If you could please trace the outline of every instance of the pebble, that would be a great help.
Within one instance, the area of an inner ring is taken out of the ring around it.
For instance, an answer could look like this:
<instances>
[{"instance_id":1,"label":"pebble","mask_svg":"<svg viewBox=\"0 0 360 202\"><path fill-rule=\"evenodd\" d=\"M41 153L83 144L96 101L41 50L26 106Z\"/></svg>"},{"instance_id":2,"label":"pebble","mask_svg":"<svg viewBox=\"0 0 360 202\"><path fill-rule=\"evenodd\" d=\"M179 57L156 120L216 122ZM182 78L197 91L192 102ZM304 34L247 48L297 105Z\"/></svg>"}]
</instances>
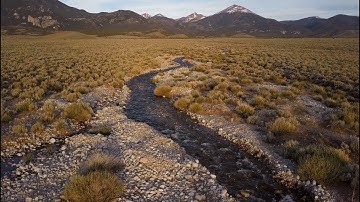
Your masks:
<instances>
[{"instance_id":1,"label":"pebble","mask_svg":"<svg viewBox=\"0 0 360 202\"><path fill-rule=\"evenodd\" d=\"M50 144L53 144L57 141L53 138L51 138L49 141Z\"/></svg>"},{"instance_id":2,"label":"pebble","mask_svg":"<svg viewBox=\"0 0 360 202\"><path fill-rule=\"evenodd\" d=\"M204 195L195 195L195 199L199 201L205 201L206 200L206 196Z\"/></svg>"}]
</instances>

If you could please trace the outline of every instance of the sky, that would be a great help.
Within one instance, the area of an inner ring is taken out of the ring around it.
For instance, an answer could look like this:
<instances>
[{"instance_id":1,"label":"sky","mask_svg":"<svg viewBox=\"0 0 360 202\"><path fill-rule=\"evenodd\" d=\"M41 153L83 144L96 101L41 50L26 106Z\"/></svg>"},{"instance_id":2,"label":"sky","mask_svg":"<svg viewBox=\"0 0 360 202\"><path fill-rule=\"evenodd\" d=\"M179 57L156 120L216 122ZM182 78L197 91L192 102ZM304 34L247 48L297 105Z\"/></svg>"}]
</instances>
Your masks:
<instances>
[{"instance_id":1,"label":"sky","mask_svg":"<svg viewBox=\"0 0 360 202\"><path fill-rule=\"evenodd\" d=\"M317 16L323 18L328 18L338 14L342 14L359 16L359 0L184 0L180 1L176 0L159 0L157 1L151 0L77 0L59 0L62 2L70 6L85 10L92 13L105 12L110 12L120 10L131 10L139 14L148 13L153 16L160 13L167 17L175 19L186 16L194 12L209 16L214 14L234 4L242 6L261 16L278 20L295 20L312 16Z\"/></svg>"}]
</instances>

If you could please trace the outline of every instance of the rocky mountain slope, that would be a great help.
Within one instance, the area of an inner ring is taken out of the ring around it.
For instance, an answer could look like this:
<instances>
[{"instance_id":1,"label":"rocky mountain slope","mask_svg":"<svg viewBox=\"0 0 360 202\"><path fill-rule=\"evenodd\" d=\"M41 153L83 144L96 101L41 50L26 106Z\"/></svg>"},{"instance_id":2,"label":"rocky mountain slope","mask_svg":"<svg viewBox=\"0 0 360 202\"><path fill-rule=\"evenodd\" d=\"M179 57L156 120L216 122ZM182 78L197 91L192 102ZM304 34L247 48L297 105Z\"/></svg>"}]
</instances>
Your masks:
<instances>
[{"instance_id":1,"label":"rocky mountain slope","mask_svg":"<svg viewBox=\"0 0 360 202\"><path fill-rule=\"evenodd\" d=\"M359 31L359 17L355 16L338 15L328 19L308 18L295 21L286 21L280 22L260 16L246 8L237 5L233 5L213 15L206 17L195 12L185 17L175 20L159 14L152 17L147 13L140 15L132 11L126 10L120 10L112 12L90 13L86 11L71 7L57 0L1 0L1 31L10 34L16 34L17 32L12 30L23 30L22 34L29 30L40 32L48 32L60 30L75 31L86 33L101 35L125 34L131 32L140 32L144 33L159 32L166 35L177 34L185 34L191 36L230 36L238 34L244 34L256 36L277 37L297 37L310 36L321 37L354 36Z\"/></svg>"}]
</instances>

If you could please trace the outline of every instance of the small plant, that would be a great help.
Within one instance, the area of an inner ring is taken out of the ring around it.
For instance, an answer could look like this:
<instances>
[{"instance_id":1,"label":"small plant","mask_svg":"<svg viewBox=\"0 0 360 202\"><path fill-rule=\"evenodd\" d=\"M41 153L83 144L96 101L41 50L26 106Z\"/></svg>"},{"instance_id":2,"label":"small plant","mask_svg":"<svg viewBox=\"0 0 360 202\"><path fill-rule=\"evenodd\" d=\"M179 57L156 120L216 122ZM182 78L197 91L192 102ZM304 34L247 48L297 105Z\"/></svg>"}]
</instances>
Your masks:
<instances>
[{"instance_id":1,"label":"small plant","mask_svg":"<svg viewBox=\"0 0 360 202\"><path fill-rule=\"evenodd\" d=\"M286 142L283 147L283 153L285 157L286 158L290 158L296 160L298 159L299 153L299 142L295 140L290 140Z\"/></svg>"},{"instance_id":2,"label":"small plant","mask_svg":"<svg viewBox=\"0 0 360 202\"><path fill-rule=\"evenodd\" d=\"M124 165L119 159L112 155L104 153L95 153L87 159L87 160L80 168L79 174L84 175L91 173L91 172L102 171L110 172L114 173L124 168Z\"/></svg>"},{"instance_id":3,"label":"small plant","mask_svg":"<svg viewBox=\"0 0 360 202\"><path fill-rule=\"evenodd\" d=\"M258 116L254 115L250 116L246 119L246 121L249 125L250 124L256 124L258 120Z\"/></svg>"},{"instance_id":4,"label":"small plant","mask_svg":"<svg viewBox=\"0 0 360 202\"><path fill-rule=\"evenodd\" d=\"M80 102L70 104L65 108L63 113L66 118L69 118L79 122L83 122L89 120L92 116L94 113L90 106L89 105L85 103L80 101Z\"/></svg>"},{"instance_id":5,"label":"small plant","mask_svg":"<svg viewBox=\"0 0 360 202\"><path fill-rule=\"evenodd\" d=\"M23 125L16 124L18 125L14 125L12 128L12 132L19 135L22 134L24 134L28 132L27 128Z\"/></svg>"},{"instance_id":6,"label":"small plant","mask_svg":"<svg viewBox=\"0 0 360 202\"><path fill-rule=\"evenodd\" d=\"M253 106L260 108L260 109L265 107L266 105L266 101L267 103L266 99L261 96L258 96L254 98L251 103Z\"/></svg>"},{"instance_id":7,"label":"small plant","mask_svg":"<svg viewBox=\"0 0 360 202\"><path fill-rule=\"evenodd\" d=\"M25 99L25 100L16 104L15 108L17 112L32 111L36 109L36 107L34 103L29 99Z\"/></svg>"},{"instance_id":8,"label":"small plant","mask_svg":"<svg viewBox=\"0 0 360 202\"><path fill-rule=\"evenodd\" d=\"M154 93L156 96L165 97L170 97L171 95L171 90L172 90L171 86L167 85L161 85L157 87L156 87L154 91Z\"/></svg>"},{"instance_id":9,"label":"small plant","mask_svg":"<svg viewBox=\"0 0 360 202\"><path fill-rule=\"evenodd\" d=\"M67 130L67 128L66 123L64 119L61 119L59 120L54 123L54 127L56 130L58 132L63 135L66 134Z\"/></svg>"},{"instance_id":10,"label":"small plant","mask_svg":"<svg viewBox=\"0 0 360 202\"><path fill-rule=\"evenodd\" d=\"M246 118L254 114L255 113L255 109L251 106L245 103L239 103L237 107L236 108L236 112L241 116L244 118Z\"/></svg>"},{"instance_id":11,"label":"small plant","mask_svg":"<svg viewBox=\"0 0 360 202\"><path fill-rule=\"evenodd\" d=\"M111 134L112 130L110 127L106 126L102 126L94 128L93 128L89 130L90 133L95 134L101 134L105 136L107 136Z\"/></svg>"},{"instance_id":12,"label":"small plant","mask_svg":"<svg viewBox=\"0 0 360 202\"><path fill-rule=\"evenodd\" d=\"M71 177L70 181L65 185L64 192L64 197L67 201L78 202L93 202L97 201L106 202L110 202L123 195L124 191L124 187L116 175L108 172L100 171L96 171L88 174L84 176L80 175L76 175Z\"/></svg>"},{"instance_id":13,"label":"small plant","mask_svg":"<svg viewBox=\"0 0 360 202\"><path fill-rule=\"evenodd\" d=\"M55 105L51 102L46 102L43 107L43 111L41 115L41 120L45 122L52 122L54 120L55 116Z\"/></svg>"},{"instance_id":14,"label":"small plant","mask_svg":"<svg viewBox=\"0 0 360 202\"><path fill-rule=\"evenodd\" d=\"M34 154L32 153L28 153L24 155L21 159L21 161L25 163L26 164L31 163L29 162L33 161L34 157Z\"/></svg>"},{"instance_id":15,"label":"small plant","mask_svg":"<svg viewBox=\"0 0 360 202\"><path fill-rule=\"evenodd\" d=\"M313 179L321 183L325 184L329 184L338 181L340 176L349 169L347 167L350 160L346 153L340 149L336 149L329 147L318 147L316 151L312 155L308 155L302 158L299 165L298 172L300 176L306 179Z\"/></svg>"},{"instance_id":16,"label":"small plant","mask_svg":"<svg viewBox=\"0 0 360 202\"><path fill-rule=\"evenodd\" d=\"M202 109L202 105L198 103L192 103L191 105L190 103L189 110L190 112L197 113L201 111Z\"/></svg>"},{"instance_id":17,"label":"small plant","mask_svg":"<svg viewBox=\"0 0 360 202\"><path fill-rule=\"evenodd\" d=\"M185 110L187 109L190 102L187 98L181 98L177 100L174 104L174 106L176 109Z\"/></svg>"},{"instance_id":18,"label":"small plant","mask_svg":"<svg viewBox=\"0 0 360 202\"><path fill-rule=\"evenodd\" d=\"M269 130L275 135L291 135L297 132L299 127L299 123L295 118L291 117L287 118L283 117L279 117L281 118L278 118L270 125Z\"/></svg>"},{"instance_id":19,"label":"small plant","mask_svg":"<svg viewBox=\"0 0 360 202\"><path fill-rule=\"evenodd\" d=\"M45 128L45 126L40 122L36 122L31 128L31 132L35 133L39 133L43 131Z\"/></svg>"}]
</instances>

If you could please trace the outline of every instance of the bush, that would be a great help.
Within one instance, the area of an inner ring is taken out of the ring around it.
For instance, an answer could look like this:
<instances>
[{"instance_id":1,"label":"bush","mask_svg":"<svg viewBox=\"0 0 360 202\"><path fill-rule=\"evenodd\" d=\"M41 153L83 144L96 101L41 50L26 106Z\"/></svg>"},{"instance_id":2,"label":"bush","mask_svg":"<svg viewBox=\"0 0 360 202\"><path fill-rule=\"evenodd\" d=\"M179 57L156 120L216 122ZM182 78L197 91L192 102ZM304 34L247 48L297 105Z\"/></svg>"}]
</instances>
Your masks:
<instances>
[{"instance_id":1,"label":"bush","mask_svg":"<svg viewBox=\"0 0 360 202\"><path fill-rule=\"evenodd\" d=\"M40 122L36 122L31 128L31 132L35 133L39 133L43 131L45 128L45 126Z\"/></svg>"},{"instance_id":2,"label":"bush","mask_svg":"<svg viewBox=\"0 0 360 202\"><path fill-rule=\"evenodd\" d=\"M236 108L236 112L241 116L244 118L246 118L254 114L255 112L254 108L249 105L245 103L239 103L237 107Z\"/></svg>"},{"instance_id":3,"label":"bush","mask_svg":"<svg viewBox=\"0 0 360 202\"><path fill-rule=\"evenodd\" d=\"M81 167L79 173L82 175L86 175L92 172L101 171L109 172L113 172L113 173L123 169L124 168L124 164L118 159L115 156L103 153L95 153L87 159L87 160Z\"/></svg>"},{"instance_id":4,"label":"bush","mask_svg":"<svg viewBox=\"0 0 360 202\"><path fill-rule=\"evenodd\" d=\"M122 196L124 192L124 187L122 183L118 180L117 176L111 173L102 171L103 172L96 171L84 176L80 175L76 175L71 178L70 182L65 185L64 192L64 198L69 201L76 202L96 202L94 201L108 202L112 201L117 198Z\"/></svg>"},{"instance_id":5,"label":"bush","mask_svg":"<svg viewBox=\"0 0 360 202\"><path fill-rule=\"evenodd\" d=\"M102 126L94 128L93 128L89 130L89 133L96 134L103 134L101 135L107 136L111 134L112 130L110 127L106 126Z\"/></svg>"},{"instance_id":6,"label":"bush","mask_svg":"<svg viewBox=\"0 0 360 202\"><path fill-rule=\"evenodd\" d=\"M202 109L202 105L198 103L193 103L191 104L190 104L189 108L190 112L196 113L201 111Z\"/></svg>"},{"instance_id":7,"label":"bush","mask_svg":"<svg viewBox=\"0 0 360 202\"><path fill-rule=\"evenodd\" d=\"M291 135L297 132L298 131L299 123L295 118L291 117L287 118L282 117L278 118L277 118L270 126L269 130L275 135Z\"/></svg>"},{"instance_id":8,"label":"bush","mask_svg":"<svg viewBox=\"0 0 360 202\"><path fill-rule=\"evenodd\" d=\"M46 102L43 107L43 113L41 115L41 120L45 122L52 122L54 120L55 116L55 105L51 102Z\"/></svg>"},{"instance_id":9,"label":"bush","mask_svg":"<svg viewBox=\"0 0 360 202\"><path fill-rule=\"evenodd\" d=\"M54 127L58 133L59 132L60 134L64 134L62 135L66 134L67 130L66 123L64 119L61 119L59 120L54 123Z\"/></svg>"},{"instance_id":10,"label":"bush","mask_svg":"<svg viewBox=\"0 0 360 202\"><path fill-rule=\"evenodd\" d=\"M299 142L295 140L290 140L286 142L283 147L283 153L285 158L290 158L296 160L298 159L299 153Z\"/></svg>"},{"instance_id":11,"label":"bush","mask_svg":"<svg viewBox=\"0 0 360 202\"><path fill-rule=\"evenodd\" d=\"M265 107L266 105L266 101L267 103L266 99L261 96L258 96L254 98L251 103L252 105L257 107L260 108L260 109Z\"/></svg>"},{"instance_id":12,"label":"bush","mask_svg":"<svg viewBox=\"0 0 360 202\"><path fill-rule=\"evenodd\" d=\"M174 107L177 109L181 110L185 110L187 109L190 102L191 101L185 98L181 98L179 99L174 103Z\"/></svg>"},{"instance_id":13,"label":"bush","mask_svg":"<svg viewBox=\"0 0 360 202\"><path fill-rule=\"evenodd\" d=\"M86 121L90 119L94 113L90 106L89 105L85 103L80 101L81 102L73 103L71 104L66 107L63 112L65 117L68 118L72 119L76 121L82 122Z\"/></svg>"},{"instance_id":14,"label":"bush","mask_svg":"<svg viewBox=\"0 0 360 202\"><path fill-rule=\"evenodd\" d=\"M172 95L170 94L172 89L171 86L167 85L161 85L157 87L156 87L154 91L154 93L156 96L165 97L169 97Z\"/></svg>"},{"instance_id":15,"label":"bush","mask_svg":"<svg viewBox=\"0 0 360 202\"><path fill-rule=\"evenodd\" d=\"M36 107L33 102L29 99L25 99L25 100L16 104L15 108L17 112L30 111L32 111L36 109Z\"/></svg>"},{"instance_id":16,"label":"bush","mask_svg":"<svg viewBox=\"0 0 360 202\"><path fill-rule=\"evenodd\" d=\"M303 157L300 161L298 172L301 177L307 179L312 179L317 181L323 184L329 184L338 181L340 176L348 170L348 164L350 160L346 153L341 150L328 147L318 147L314 154Z\"/></svg>"},{"instance_id":17,"label":"bush","mask_svg":"<svg viewBox=\"0 0 360 202\"><path fill-rule=\"evenodd\" d=\"M28 132L27 128L23 125L14 125L12 128L12 132L19 135L20 134L24 134Z\"/></svg>"}]
</instances>

